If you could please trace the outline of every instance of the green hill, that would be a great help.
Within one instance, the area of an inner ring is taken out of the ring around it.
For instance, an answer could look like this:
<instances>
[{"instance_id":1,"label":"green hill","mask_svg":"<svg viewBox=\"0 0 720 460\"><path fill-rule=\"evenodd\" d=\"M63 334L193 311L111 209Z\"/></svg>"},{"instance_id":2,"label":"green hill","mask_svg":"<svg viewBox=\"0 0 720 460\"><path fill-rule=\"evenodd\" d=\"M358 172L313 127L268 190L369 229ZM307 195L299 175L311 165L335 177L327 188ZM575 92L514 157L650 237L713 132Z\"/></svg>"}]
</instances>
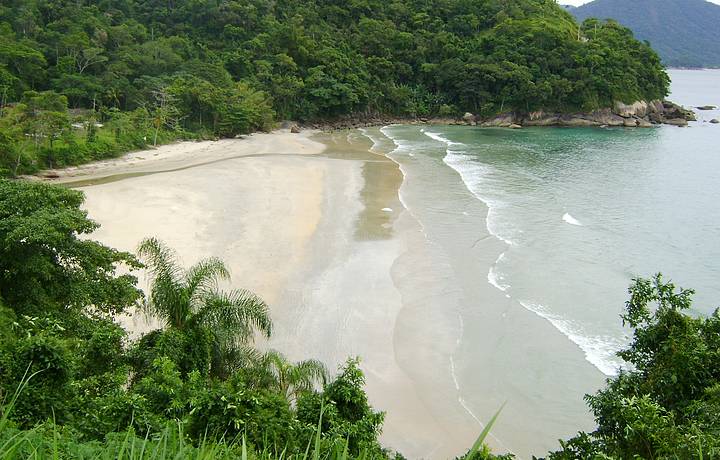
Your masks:
<instances>
[{"instance_id":1,"label":"green hill","mask_svg":"<svg viewBox=\"0 0 720 460\"><path fill-rule=\"evenodd\" d=\"M632 30L637 38L649 41L667 66L676 67L720 68L720 6L703 0L596 0L580 7L568 9L580 21L587 18L614 19Z\"/></svg>"},{"instance_id":2,"label":"green hill","mask_svg":"<svg viewBox=\"0 0 720 460\"><path fill-rule=\"evenodd\" d=\"M604 24L580 31L573 17L553 0L445 0L433 3L422 0L291 0L279 2L265 0L225 1L194 0L14 1L0 5L0 103L11 103L12 110L0 110L0 175L12 175L92 160L180 137L227 137L268 128L275 119L325 120L343 117L461 115L467 111L487 116L506 111L583 111L612 106L613 102L659 99L666 95L669 81L655 52L618 24ZM71 126L87 126L88 132L77 137ZM67 107L76 109L72 120L67 117Z\"/></svg>"}]
</instances>

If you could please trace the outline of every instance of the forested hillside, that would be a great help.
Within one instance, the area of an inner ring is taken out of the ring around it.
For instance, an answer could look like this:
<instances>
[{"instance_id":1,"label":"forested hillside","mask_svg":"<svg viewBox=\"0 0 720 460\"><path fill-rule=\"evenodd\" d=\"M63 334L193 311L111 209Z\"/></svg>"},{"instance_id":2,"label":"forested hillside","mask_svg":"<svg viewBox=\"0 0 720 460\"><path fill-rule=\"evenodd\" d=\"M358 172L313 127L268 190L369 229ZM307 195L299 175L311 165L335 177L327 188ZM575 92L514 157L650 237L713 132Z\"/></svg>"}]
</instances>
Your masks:
<instances>
[{"instance_id":1,"label":"forested hillside","mask_svg":"<svg viewBox=\"0 0 720 460\"><path fill-rule=\"evenodd\" d=\"M655 53L617 24L596 24L580 29L570 14L551 0L338 1L334 0L243 1L193 0L99 0L12 0L0 5L0 100L3 106L0 128L1 168L5 174L17 174L41 167L62 166L188 135L230 136L267 128L275 119L326 119L349 114L364 116L374 114L403 116L454 115L467 111L488 115L503 111L543 109L562 111L609 107L613 100L657 99L667 94L668 80Z\"/></svg>"},{"instance_id":2,"label":"forested hillside","mask_svg":"<svg viewBox=\"0 0 720 460\"><path fill-rule=\"evenodd\" d=\"M720 67L720 38L718 33L720 29L720 5L703 0L596 0L580 7L568 10L581 21L591 17L603 19L611 18L630 28L639 39L649 41L651 45L659 54L666 65L672 67L697 67L701 68Z\"/></svg>"}]
</instances>

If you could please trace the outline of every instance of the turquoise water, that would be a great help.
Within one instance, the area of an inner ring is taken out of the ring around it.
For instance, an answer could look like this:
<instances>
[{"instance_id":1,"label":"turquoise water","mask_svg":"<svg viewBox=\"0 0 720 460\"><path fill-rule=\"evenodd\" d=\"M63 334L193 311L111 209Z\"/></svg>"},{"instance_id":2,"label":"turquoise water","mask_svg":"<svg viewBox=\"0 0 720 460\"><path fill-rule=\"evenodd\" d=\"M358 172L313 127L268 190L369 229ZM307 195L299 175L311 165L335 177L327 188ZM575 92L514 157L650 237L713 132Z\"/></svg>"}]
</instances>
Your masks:
<instances>
[{"instance_id":1,"label":"turquoise water","mask_svg":"<svg viewBox=\"0 0 720 460\"><path fill-rule=\"evenodd\" d=\"M665 126L654 129L529 129L514 131L498 129L469 129L465 127L430 127L423 132L436 146L445 163L459 173L470 191L490 207L487 225L491 232L506 243L508 247L488 273L488 281L534 312L550 321L584 351L588 360L606 375L614 374L621 361L613 355L629 338L618 319L627 298L626 289L633 277L661 272L681 286L696 289L695 314L707 314L720 305L720 126L699 121L688 128ZM674 71L672 99L684 105L720 104L720 71ZM712 112L699 112L705 120L718 115Z\"/></svg>"},{"instance_id":2,"label":"turquoise water","mask_svg":"<svg viewBox=\"0 0 720 460\"><path fill-rule=\"evenodd\" d=\"M632 278L661 272L680 286L697 290L692 314L707 315L720 305L720 142L720 126L707 122L720 116L720 111L698 112L699 120L686 128L663 126L650 129L602 128L533 128L514 130L443 126L388 126L381 132L395 144L389 156L400 164L407 179L400 194L406 207L422 225L428 241L447 255L449 268L458 279L458 299L446 308L458 312L462 333L449 365L459 395L457 400L473 417L488 418L493 402L508 398L519 404L505 412L513 427L496 429L499 444L525 456L553 446L557 437L593 427L581 395L593 391L624 364L614 354L629 342L630 334L620 320ZM671 100L687 106L720 105L720 71L677 71L670 71L673 82ZM479 234L490 231L500 248L489 264L478 262L488 252L474 251L472 228ZM462 183L475 199L487 205L489 211L478 220L454 182ZM558 331L575 353L559 346L547 329L522 318L519 308ZM515 328L488 318L493 310L501 311L503 317L521 318ZM487 283L501 295L488 302L477 283ZM525 438L512 437L524 429Z\"/></svg>"}]
</instances>

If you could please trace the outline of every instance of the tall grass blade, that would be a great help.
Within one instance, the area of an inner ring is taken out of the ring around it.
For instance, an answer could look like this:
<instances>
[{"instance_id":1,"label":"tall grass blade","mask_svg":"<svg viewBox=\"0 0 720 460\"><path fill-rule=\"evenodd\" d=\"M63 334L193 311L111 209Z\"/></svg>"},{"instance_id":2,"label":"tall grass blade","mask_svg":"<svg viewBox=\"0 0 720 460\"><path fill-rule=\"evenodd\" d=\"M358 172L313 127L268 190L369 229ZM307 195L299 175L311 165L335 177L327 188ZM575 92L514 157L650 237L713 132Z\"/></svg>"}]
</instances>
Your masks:
<instances>
[{"instance_id":1,"label":"tall grass blade","mask_svg":"<svg viewBox=\"0 0 720 460\"><path fill-rule=\"evenodd\" d=\"M322 423L324 412L324 402L321 406L320 416L317 429L315 439L315 448L313 454L313 460L319 460L320 456L320 447L321 437Z\"/></svg>"},{"instance_id":2,"label":"tall grass blade","mask_svg":"<svg viewBox=\"0 0 720 460\"><path fill-rule=\"evenodd\" d=\"M466 456L467 459L472 459L475 454L481 449L486 438L501 412L506 404L507 403L503 403L484 428Z\"/></svg>"}]
</instances>

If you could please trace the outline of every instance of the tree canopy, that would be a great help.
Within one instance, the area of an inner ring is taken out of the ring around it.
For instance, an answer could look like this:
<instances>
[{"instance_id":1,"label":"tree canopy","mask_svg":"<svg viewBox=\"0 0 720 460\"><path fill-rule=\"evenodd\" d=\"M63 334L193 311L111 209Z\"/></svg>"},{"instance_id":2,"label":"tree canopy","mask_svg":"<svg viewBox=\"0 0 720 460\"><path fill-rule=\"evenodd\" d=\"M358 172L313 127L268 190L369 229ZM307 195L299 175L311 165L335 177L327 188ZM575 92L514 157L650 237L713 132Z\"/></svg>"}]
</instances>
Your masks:
<instances>
[{"instance_id":1,"label":"tree canopy","mask_svg":"<svg viewBox=\"0 0 720 460\"><path fill-rule=\"evenodd\" d=\"M493 112L503 109L580 109L611 105L614 100L656 99L665 95L668 83L655 53L617 24L594 23L590 33L552 0L513 0L373 1L293 0L278 2L263 0L224 1L184 0L25 1L15 0L0 8L0 80L7 102L20 100L24 92L53 90L66 96L71 107L131 110L156 105L159 92L181 108L181 125L229 134L258 123L250 107L233 107L235 97L248 98L248 87L270 97L278 117L303 119L361 112L420 114L436 113L443 104L461 110Z\"/></svg>"},{"instance_id":2,"label":"tree canopy","mask_svg":"<svg viewBox=\"0 0 720 460\"><path fill-rule=\"evenodd\" d=\"M669 80L655 52L618 23L591 21L581 25L553 0L401 0L379 1L291 0L279 2L267 0L100 0L12 0L0 6L0 175L11 176L100 159L179 138L230 137L270 128L274 120L326 120L341 117L397 116L401 117L458 116L468 111L485 116L512 111L587 111L612 106L615 101L657 100L667 95Z\"/></svg>"}]
</instances>

